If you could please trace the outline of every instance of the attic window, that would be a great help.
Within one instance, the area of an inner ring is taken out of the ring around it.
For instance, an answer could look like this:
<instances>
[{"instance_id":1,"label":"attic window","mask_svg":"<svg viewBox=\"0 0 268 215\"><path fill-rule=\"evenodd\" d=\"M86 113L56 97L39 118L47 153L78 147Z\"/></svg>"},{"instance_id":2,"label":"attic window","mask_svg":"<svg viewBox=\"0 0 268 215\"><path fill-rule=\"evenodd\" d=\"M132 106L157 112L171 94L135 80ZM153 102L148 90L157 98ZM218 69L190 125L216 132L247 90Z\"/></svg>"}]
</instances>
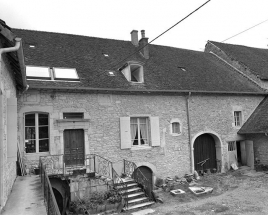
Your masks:
<instances>
[{"instance_id":1,"label":"attic window","mask_svg":"<svg viewBox=\"0 0 268 215\"><path fill-rule=\"evenodd\" d=\"M27 79L49 80L77 81L79 81L79 78L77 74L76 69L72 68L56 68L44 67L30 66L26 66L26 73Z\"/></svg>"},{"instance_id":2,"label":"attic window","mask_svg":"<svg viewBox=\"0 0 268 215\"><path fill-rule=\"evenodd\" d=\"M124 75L126 79L130 82L137 83L144 83L143 66L137 63L131 63L131 62L126 64L120 69L119 69Z\"/></svg>"},{"instance_id":3,"label":"attic window","mask_svg":"<svg viewBox=\"0 0 268 215\"><path fill-rule=\"evenodd\" d=\"M185 67L182 67L178 66L178 68L185 72L186 72L186 71Z\"/></svg>"},{"instance_id":4,"label":"attic window","mask_svg":"<svg viewBox=\"0 0 268 215\"><path fill-rule=\"evenodd\" d=\"M70 68L54 68L54 79L57 80L79 80L79 78L77 74L76 69Z\"/></svg>"},{"instance_id":5,"label":"attic window","mask_svg":"<svg viewBox=\"0 0 268 215\"><path fill-rule=\"evenodd\" d=\"M48 67L41 67L27 66L26 69L26 73L27 79L45 79L50 80L51 78L50 72L50 68Z\"/></svg>"},{"instance_id":6,"label":"attic window","mask_svg":"<svg viewBox=\"0 0 268 215\"><path fill-rule=\"evenodd\" d=\"M84 117L84 113L82 112L66 112L64 113L63 114L63 119L83 119Z\"/></svg>"}]
</instances>

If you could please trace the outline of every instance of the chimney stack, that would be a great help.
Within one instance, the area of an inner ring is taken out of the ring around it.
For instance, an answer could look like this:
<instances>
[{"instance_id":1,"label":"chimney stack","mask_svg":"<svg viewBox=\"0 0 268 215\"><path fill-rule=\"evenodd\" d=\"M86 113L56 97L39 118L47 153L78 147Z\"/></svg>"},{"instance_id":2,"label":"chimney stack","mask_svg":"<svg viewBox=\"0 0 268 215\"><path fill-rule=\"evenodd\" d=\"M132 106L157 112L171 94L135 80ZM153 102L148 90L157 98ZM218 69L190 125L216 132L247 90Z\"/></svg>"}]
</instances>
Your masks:
<instances>
[{"instance_id":1,"label":"chimney stack","mask_svg":"<svg viewBox=\"0 0 268 215\"><path fill-rule=\"evenodd\" d=\"M130 34L131 34L131 41L134 46L139 46L138 35L138 31L136 30L132 30Z\"/></svg>"},{"instance_id":2,"label":"chimney stack","mask_svg":"<svg viewBox=\"0 0 268 215\"><path fill-rule=\"evenodd\" d=\"M149 51L148 38L145 37L145 30L141 30L141 37L142 37L139 41L139 46L144 48L141 49L141 52L143 55L145 59L149 59Z\"/></svg>"}]
</instances>

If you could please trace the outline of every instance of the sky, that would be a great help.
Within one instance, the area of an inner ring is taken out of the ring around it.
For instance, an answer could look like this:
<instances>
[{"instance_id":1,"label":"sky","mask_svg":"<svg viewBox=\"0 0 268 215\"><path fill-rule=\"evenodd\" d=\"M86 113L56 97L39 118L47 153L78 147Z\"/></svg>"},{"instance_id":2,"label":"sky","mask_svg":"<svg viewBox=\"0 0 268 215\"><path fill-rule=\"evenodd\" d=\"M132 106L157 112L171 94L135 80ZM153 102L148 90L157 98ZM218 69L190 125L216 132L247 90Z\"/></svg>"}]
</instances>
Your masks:
<instances>
[{"instance_id":1,"label":"sky","mask_svg":"<svg viewBox=\"0 0 268 215\"><path fill-rule=\"evenodd\" d=\"M4 20L11 28L16 28L81 35L122 40L130 40L130 32L133 30L145 30L146 36L150 41L172 26L208 0L0 0L0 19ZM207 41L210 40L220 42L234 35L268 19L268 0L212 0L206 5L152 43L153 44L202 51ZM226 41L226 43L237 44L260 48L267 48L268 40L268 20L262 24L251 29L231 39Z\"/></svg>"}]
</instances>

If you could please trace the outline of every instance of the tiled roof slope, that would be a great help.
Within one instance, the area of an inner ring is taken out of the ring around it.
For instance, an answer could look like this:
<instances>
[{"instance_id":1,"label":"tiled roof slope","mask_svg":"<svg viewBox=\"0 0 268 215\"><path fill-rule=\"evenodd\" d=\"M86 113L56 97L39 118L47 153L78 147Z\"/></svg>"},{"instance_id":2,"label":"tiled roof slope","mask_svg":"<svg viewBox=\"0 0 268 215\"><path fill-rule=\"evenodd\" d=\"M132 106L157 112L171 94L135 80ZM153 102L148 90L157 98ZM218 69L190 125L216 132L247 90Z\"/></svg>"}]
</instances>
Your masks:
<instances>
[{"instance_id":1,"label":"tiled roof slope","mask_svg":"<svg viewBox=\"0 0 268 215\"><path fill-rule=\"evenodd\" d=\"M266 97L258 106L253 113L249 118L238 132L239 134L254 133L268 133L268 97Z\"/></svg>"},{"instance_id":2,"label":"tiled roof slope","mask_svg":"<svg viewBox=\"0 0 268 215\"><path fill-rule=\"evenodd\" d=\"M79 83L43 81L28 81L29 86L41 88L46 87L54 88L52 87L98 88L132 90L138 89L146 91L155 90L165 91L168 90L203 91L240 92L263 93L259 87L251 83L244 77L238 74L224 64L211 54L207 53L156 45L149 45L150 55L150 60L145 60L139 52L128 60L144 62L144 84L135 84L129 83L118 69L126 63L116 64L127 56L138 50L130 41L124 41L66 34L16 29L12 29L16 34L23 38L25 61L27 65L76 68L81 81ZM115 70L115 76L108 76L106 70ZM110 57L104 57L101 53L107 53ZM29 48L29 44L35 45L35 48ZM179 67L184 67L187 71L177 68Z\"/></svg>"},{"instance_id":3,"label":"tiled roof slope","mask_svg":"<svg viewBox=\"0 0 268 215\"><path fill-rule=\"evenodd\" d=\"M222 43L212 41L208 41L215 45L223 51L229 56L234 59L249 67L249 68L252 72L254 74L262 79L268 79L268 49L263 49L250 47L239 45L237 45Z\"/></svg>"}]
</instances>

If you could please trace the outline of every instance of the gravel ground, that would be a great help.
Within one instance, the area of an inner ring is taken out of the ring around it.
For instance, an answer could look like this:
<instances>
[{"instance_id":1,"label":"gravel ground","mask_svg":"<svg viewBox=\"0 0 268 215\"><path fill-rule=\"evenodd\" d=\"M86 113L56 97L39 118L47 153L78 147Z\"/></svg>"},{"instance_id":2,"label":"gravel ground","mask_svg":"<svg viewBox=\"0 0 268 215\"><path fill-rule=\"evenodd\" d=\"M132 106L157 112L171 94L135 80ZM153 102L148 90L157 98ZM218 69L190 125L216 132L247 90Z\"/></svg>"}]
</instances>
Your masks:
<instances>
[{"instance_id":1,"label":"gravel ground","mask_svg":"<svg viewBox=\"0 0 268 215\"><path fill-rule=\"evenodd\" d=\"M158 214L159 215L204 215L220 214L229 215L250 215L254 214L259 215L268 215L268 174L264 173L260 176L246 176L237 171L238 172L230 172L226 174L214 174L203 177L198 182L198 186L209 186L214 188L213 192L208 194L204 194L201 196L197 196L190 192L187 185L176 185L174 189L183 189L187 193L180 196L172 196L171 194L160 189L157 192L160 197L164 202L165 204L157 203L151 207L155 212L150 214L154 215ZM130 212L123 214L131 214Z\"/></svg>"}]
</instances>

